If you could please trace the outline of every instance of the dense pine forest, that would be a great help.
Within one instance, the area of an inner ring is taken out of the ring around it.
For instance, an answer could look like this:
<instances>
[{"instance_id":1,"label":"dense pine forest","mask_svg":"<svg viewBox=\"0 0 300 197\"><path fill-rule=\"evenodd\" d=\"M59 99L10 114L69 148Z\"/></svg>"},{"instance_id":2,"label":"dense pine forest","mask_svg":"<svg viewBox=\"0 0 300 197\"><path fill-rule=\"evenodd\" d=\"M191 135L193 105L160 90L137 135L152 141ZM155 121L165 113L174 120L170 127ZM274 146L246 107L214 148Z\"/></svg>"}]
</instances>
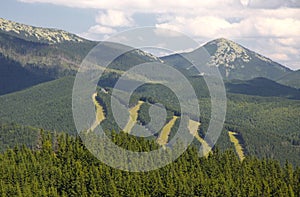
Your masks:
<instances>
[{"instance_id":1,"label":"dense pine forest","mask_svg":"<svg viewBox=\"0 0 300 197\"><path fill-rule=\"evenodd\" d=\"M247 157L241 162L231 149L221 153L217 148L206 158L198 156L197 150L193 145L173 163L157 170L146 172L132 173L111 168L99 161L86 150L79 137L72 137L66 134L57 135L41 132L38 138L38 145L32 149L22 146L7 150L0 155L0 196L99 196L285 196L300 196L300 167L295 168L290 164L280 165L278 161L264 159L260 160L254 157ZM134 138L126 134L113 132L111 137L115 143L131 149L145 149L153 142L142 139Z\"/></svg>"}]
</instances>

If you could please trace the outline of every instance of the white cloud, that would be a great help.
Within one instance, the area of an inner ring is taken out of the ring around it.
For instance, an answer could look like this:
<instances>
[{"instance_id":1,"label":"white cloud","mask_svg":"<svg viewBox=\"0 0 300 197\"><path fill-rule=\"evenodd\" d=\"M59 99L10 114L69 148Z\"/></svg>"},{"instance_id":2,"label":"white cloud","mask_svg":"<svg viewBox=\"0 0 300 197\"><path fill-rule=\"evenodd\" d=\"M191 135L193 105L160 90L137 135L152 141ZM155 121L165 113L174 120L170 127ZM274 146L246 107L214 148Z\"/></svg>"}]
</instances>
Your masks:
<instances>
[{"instance_id":1,"label":"white cloud","mask_svg":"<svg viewBox=\"0 0 300 197\"><path fill-rule=\"evenodd\" d=\"M192 17L194 16L174 16L174 18L163 22L156 25L157 27L166 28L177 31L184 32L193 36L204 37L214 39L212 38L221 37L235 38L246 37L280 37L284 38L299 37L300 33L300 19L288 18L280 19L282 18L275 18L259 16L250 17L246 17L237 22L232 23L225 19L220 17L210 16Z\"/></svg>"},{"instance_id":2,"label":"white cloud","mask_svg":"<svg viewBox=\"0 0 300 197\"><path fill-rule=\"evenodd\" d=\"M121 11L113 10L108 10L104 12L99 12L99 14L96 18L96 22L102 25L113 27L123 27L130 26L134 25L133 20L130 15L125 13Z\"/></svg>"},{"instance_id":3,"label":"white cloud","mask_svg":"<svg viewBox=\"0 0 300 197\"><path fill-rule=\"evenodd\" d=\"M249 0L248 6L252 7L253 8L271 8L288 7L300 7L300 2L297 0Z\"/></svg>"},{"instance_id":4,"label":"white cloud","mask_svg":"<svg viewBox=\"0 0 300 197\"><path fill-rule=\"evenodd\" d=\"M288 61L289 59L288 55L284 53L274 53L276 54L271 54L270 53L269 58L274 59L280 60L283 61Z\"/></svg>"},{"instance_id":5,"label":"white cloud","mask_svg":"<svg viewBox=\"0 0 300 197\"><path fill-rule=\"evenodd\" d=\"M121 0L123 1L117 0L88 0L84 1L80 0L18 0L22 2L33 3L48 3L70 7L86 8L101 9L128 10L132 10L146 12L167 12L185 9L193 9L199 7L207 8L211 8L222 5L235 3L241 4L239 0L216 0L212 1L206 0L192 0L194 1L180 0L167 1L159 0Z\"/></svg>"},{"instance_id":6,"label":"white cloud","mask_svg":"<svg viewBox=\"0 0 300 197\"><path fill-rule=\"evenodd\" d=\"M88 31L89 33L102 34L111 34L116 33L116 30L109 27L107 27L99 25L95 25L95 26L90 27Z\"/></svg>"},{"instance_id":7,"label":"white cloud","mask_svg":"<svg viewBox=\"0 0 300 197\"><path fill-rule=\"evenodd\" d=\"M183 17L177 16L179 17L174 17L174 19L164 23L158 24L155 26L159 28L164 28L186 33L193 36L204 37L214 37L220 33L222 31L229 28L231 25L229 22L224 19L212 16L196 17Z\"/></svg>"}]
</instances>

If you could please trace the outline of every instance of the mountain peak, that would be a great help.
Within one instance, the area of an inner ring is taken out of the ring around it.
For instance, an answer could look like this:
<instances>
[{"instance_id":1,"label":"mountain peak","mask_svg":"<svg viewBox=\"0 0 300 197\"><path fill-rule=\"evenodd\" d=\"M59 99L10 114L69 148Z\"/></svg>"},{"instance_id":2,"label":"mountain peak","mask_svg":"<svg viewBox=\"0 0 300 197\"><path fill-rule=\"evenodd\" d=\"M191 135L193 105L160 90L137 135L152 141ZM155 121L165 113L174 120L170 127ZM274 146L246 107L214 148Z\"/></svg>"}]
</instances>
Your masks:
<instances>
[{"instance_id":1,"label":"mountain peak","mask_svg":"<svg viewBox=\"0 0 300 197\"><path fill-rule=\"evenodd\" d=\"M218 49L214 52L216 57L224 56L223 58L221 57L221 60L225 58L225 62L228 63L232 61L236 60L236 58L241 58L242 61L246 63L250 61L251 59L251 55L253 55L263 61L271 63L273 61L272 60L266 57L254 52L250 50L231 40L224 38L219 38L207 43L205 46L208 47L215 45Z\"/></svg>"},{"instance_id":2,"label":"mountain peak","mask_svg":"<svg viewBox=\"0 0 300 197\"><path fill-rule=\"evenodd\" d=\"M272 65L285 72L290 70L274 62L270 59L246 48L238 44L233 41L223 38L219 38L209 42L203 46L211 53L212 59L212 64L222 68L223 71L226 78L231 78L230 75L233 71L244 69L248 70L250 64L253 70L262 71L259 67L262 65L269 67Z\"/></svg>"},{"instance_id":3,"label":"mountain peak","mask_svg":"<svg viewBox=\"0 0 300 197\"><path fill-rule=\"evenodd\" d=\"M49 28L43 28L26 25L1 18L0 19L0 32L3 32L19 38L24 39L29 41L40 42L51 44L66 42L80 42L84 41L83 39L75 35L62 30L60 30Z\"/></svg>"},{"instance_id":4,"label":"mountain peak","mask_svg":"<svg viewBox=\"0 0 300 197\"><path fill-rule=\"evenodd\" d=\"M234 79L247 80L252 79L258 77L262 77L267 78L273 80L277 80L283 76L292 72L290 69L279 64L266 57L265 57L238 44L233 41L224 38L220 38L214 40L207 43L203 46L207 51L210 55L210 65L217 66L223 78L229 80ZM193 67L190 62L187 61L179 55L171 55L166 57L162 57L162 60L181 69L189 70L188 73L193 76L195 75L199 75L198 71L194 69L190 69ZM191 57L198 54L196 50L186 53L190 55Z\"/></svg>"},{"instance_id":5,"label":"mountain peak","mask_svg":"<svg viewBox=\"0 0 300 197\"><path fill-rule=\"evenodd\" d=\"M227 64L227 66L232 62L233 62L238 58L239 58L244 62L249 62L251 58L250 57L248 54L248 50L243 47L240 45L230 40L224 38L221 38L214 40L206 44L205 46L215 45L217 47L216 50L214 54L215 58L218 62L217 63L216 61L217 65L223 64Z\"/></svg>"}]
</instances>

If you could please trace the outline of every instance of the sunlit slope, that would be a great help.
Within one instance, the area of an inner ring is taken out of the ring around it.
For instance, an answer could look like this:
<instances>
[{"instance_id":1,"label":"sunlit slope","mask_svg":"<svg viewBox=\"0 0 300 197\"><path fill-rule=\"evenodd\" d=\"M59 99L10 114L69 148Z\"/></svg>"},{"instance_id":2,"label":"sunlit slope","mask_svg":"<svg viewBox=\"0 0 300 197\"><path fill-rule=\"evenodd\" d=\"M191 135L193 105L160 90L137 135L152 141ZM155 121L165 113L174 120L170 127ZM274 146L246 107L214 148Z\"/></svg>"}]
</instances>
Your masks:
<instances>
[{"instance_id":1,"label":"sunlit slope","mask_svg":"<svg viewBox=\"0 0 300 197\"><path fill-rule=\"evenodd\" d=\"M173 126L178 118L178 116L173 116L172 118L163 128L160 135L159 136L157 140L157 142L159 145L163 145L167 144L169 135Z\"/></svg>"},{"instance_id":2,"label":"sunlit slope","mask_svg":"<svg viewBox=\"0 0 300 197\"><path fill-rule=\"evenodd\" d=\"M238 139L236 136L238 135L238 133L230 131L228 133L230 140L234 145L236 152L237 153L239 158L241 159L239 160L243 160L245 157L243 148Z\"/></svg>"},{"instance_id":3,"label":"sunlit slope","mask_svg":"<svg viewBox=\"0 0 300 197\"><path fill-rule=\"evenodd\" d=\"M136 123L137 121L138 116L138 112L140 108L140 106L145 102L141 101L138 101L138 104L134 106L134 107L129 110L129 115L130 113L129 119L127 124L123 130L126 133L130 133L130 132Z\"/></svg>"},{"instance_id":4,"label":"sunlit slope","mask_svg":"<svg viewBox=\"0 0 300 197\"><path fill-rule=\"evenodd\" d=\"M199 122L189 119L188 128L191 134L201 143L202 147L203 155L207 155L211 150L212 149L205 140L200 137L198 133L198 130L201 124Z\"/></svg>"},{"instance_id":5,"label":"sunlit slope","mask_svg":"<svg viewBox=\"0 0 300 197\"><path fill-rule=\"evenodd\" d=\"M105 116L103 107L100 104L96 99L97 95L97 93L95 93L92 95L92 99L94 104L96 108L96 117L95 121L92 126L91 125L90 131L94 131L95 128L104 120L105 120Z\"/></svg>"}]
</instances>

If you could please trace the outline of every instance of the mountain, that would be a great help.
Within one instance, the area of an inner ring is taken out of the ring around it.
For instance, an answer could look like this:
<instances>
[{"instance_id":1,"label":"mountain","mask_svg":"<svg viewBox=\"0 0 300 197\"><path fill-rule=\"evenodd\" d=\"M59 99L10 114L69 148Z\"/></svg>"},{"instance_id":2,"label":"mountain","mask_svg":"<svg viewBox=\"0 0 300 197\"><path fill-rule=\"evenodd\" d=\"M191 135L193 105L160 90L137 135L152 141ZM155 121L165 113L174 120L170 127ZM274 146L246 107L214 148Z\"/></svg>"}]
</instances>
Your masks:
<instances>
[{"instance_id":1,"label":"mountain","mask_svg":"<svg viewBox=\"0 0 300 197\"><path fill-rule=\"evenodd\" d=\"M44 82L54 79L50 76L44 75L40 75L35 72L31 72L25 68L18 62L15 61L0 54L0 95L1 95L13 92Z\"/></svg>"},{"instance_id":2,"label":"mountain","mask_svg":"<svg viewBox=\"0 0 300 197\"><path fill-rule=\"evenodd\" d=\"M0 19L0 31L21 39L29 41L42 43L49 44L54 44L68 42L85 42L86 40L75 35L62 30L47 28L43 28L35 27L18 23L1 18Z\"/></svg>"},{"instance_id":3,"label":"mountain","mask_svg":"<svg viewBox=\"0 0 300 197\"><path fill-rule=\"evenodd\" d=\"M300 158L300 152L299 145L300 140L299 131L300 127L299 122L300 104L299 100L293 100L276 97L266 97L227 93L227 111L224 129L216 145L224 150L232 147L227 134L229 130L238 133L248 154L260 157L271 157L277 159L284 163L286 159L295 164L299 164ZM65 77L37 85L24 90L13 93L0 96L0 125L9 125L12 123L27 127L19 131L27 131L31 139L19 138L31 144L36 130L32 133L29 127L40 128L52 131L61 131L72 134L76 134L76 130L74 125L72 111L72 90L74 81L74 77ZM133 94L132 99L137 101L143 97L149 105L151 98L159 99L158 101L166 107L169 116L173 116L177 110L178 106L175 98L164 89L143 86L141 90ZM200 132L205 133L211 116L210 107L210 98L202 97L199 101L201 124ZM106 128L118 128L113 118L109 103L111 98L109 93L99 93L99 97L102 101L101 105L105 107L106 111L105 115L106 119L102 125ZM251 94L250 89L254 90L262 83L266 83L266 79L258 79L258 85L251 81L247 84L252 84L248 92L242 94ZM142 121L146 121L148 112L139 110L138 113L138 119ZM4 136L12 136L7 139L13 139L14 133L8 133L10 126L5 130ZM239 81L240 84L247 83Z\"/></svg>"},{"instance_id":4,"label":"mountain","mask_svg":"<svg viewBox=\"0 0 300 197\"><path fill-rule=\"evenodd\" d=\"M74 77L66 77L37 85L24 90L0 96L0 123L16 123L19 125L23 125L32 126L43 129L69 132L74 134L75 128L73 121L72 110L72 89L74 81Z\"/></svg>"},{"instance_id":5,"label":"mountain","mask_svg":"<svg viewBox=\"0 0 300 197\"><path fill-rule=\"evenodd\" d=\"M248 95L252 95L268 97L278 97L294 99L300 99L300 90L287 86L283 85L271 80L264 78L256 78L249 80L245 81L237 80L233 80L229 82L226 83L226 88L228 92Z\"/></svg>"},{"instance_id":6,"label":"mountain","mask_svg":"<svg viewBox=\"0 0 300 197\"><path fill-rule=\"evenodd\" d=\"M279 83L290 86L295 88L300 89L300 70L296 70L298 71L295 71L284 76L278 80L276 81Z\"/></svg>"},{"instance_id":7,"label":"mountain","mask_svg":"<svg viewBox=\"0 0 300 197\"><path fill-rule=\"evenodd\" d=\"M75 133L71 104L74 76L81 62L88 52L99 43L86 40L60 30L36 28L4 20L1 20L5 27L0 30L0 69L1 73L0 86L1 90L0 94L0 125L4 125L2 130L13 139L15 134L9 132L11 123L27 127L19 128L20 132L26 131L31 137L25 140L30 145L36 134L36 128L41 128L53 131L62 131L73 134ZM264 157L278 158L282 163L287 159L295 164L300 162L299 116L300 106L299 100L299 90L279 84L275 81L284 77L290 78L292 71L270 60L231 41L223 39L218 39L203 45L212 56L212 63L218 66L225 80L227 91L227 111L225 125L217 144L222 150L233 147L228 138L228 130L238 134L240 141L249 154ZM186 74L199 97L201 126L199 133L203 136L208 126L211 115L209 93L205 81L179 54L168 56L161 59L140 50L132 50L118 57L109 67L100 81L99 85L107 90L98 95L107 112L105 122L106 128L118 128L111 119L112 115L109 105L111 88L125 70L129 69L135 65L147 62L165 62L175 66ZM132 97L131 101L133 105L140 99L144 99L145 103L160 103L166 106L168 117L180 114L178 102L176 95L166 88L153 84L139 87ZM122 49L123 45L109 43L98 50L99 57L108 60ZM147 110L139 111L137 119L147 123ZM139 76L128 76L129 81L139 80ZM48 39L46 34L57 35ZM192 55L196 54L197 50L186 54Z\"/></svg>"},{"instance_id":8,"label":"mountain","mask_svg":"<svg viewBox=\"0 0 300 197\"><path fill-rule=\"evenodd\" d=\"M96 43L84 39L61 30L34 27L17 23L0 18L0 67L1 73L0 86L1 88L0 95L20 90L44 82L68 75L74 75L81 61L87 53Z\"/></svg>"},{"instance_id":9,"label":"mountain","mask_svg":"<svg viewBox=\"0 0 300 197\"><path fill-rule=\"evenodd\" d=\"M0 69L1 73L0 86L0 95L24 89L40 83L45 82L66 76L74 76L82 61L91 49L96 46L99 42L90 41L79 37L75 35L61 30L36 27L13 22L5 19L0 19ZM117 58L113 65L110 65L110 69L125 70L134 65L150 61L161 61L156 57L140 50L134 50L124 54ZM123 46L111 43L101 47L100 56L103 51L103 58L108 58L107 54L114 54L120 50Z\"/></svg>"},{"instance_id":10,"label":"mountain","mask_svg":"<svg viewBox=\"0 0 300 197\"><path fill-rule=\"evenodd\" d=\"M203 46L208 52L211 56L211 64L217 66L222 76L226 80L230 80L234 79L247 80L259 77L267 78L272 80L276 80L287 74L292 73L291 70L271 60L240 45L232 41L222 38L209 42ZM197 51L201 49L197 49L191 52L179 54L174 54L169 56L161 57L161 59L165 62L175 66L181 69L189 70L190 75L196 75L200 74L194 69L191 69L191 64L181 56L187 55L193 57L193 55L197 55Z\"/></svg>"}]
</instances>

